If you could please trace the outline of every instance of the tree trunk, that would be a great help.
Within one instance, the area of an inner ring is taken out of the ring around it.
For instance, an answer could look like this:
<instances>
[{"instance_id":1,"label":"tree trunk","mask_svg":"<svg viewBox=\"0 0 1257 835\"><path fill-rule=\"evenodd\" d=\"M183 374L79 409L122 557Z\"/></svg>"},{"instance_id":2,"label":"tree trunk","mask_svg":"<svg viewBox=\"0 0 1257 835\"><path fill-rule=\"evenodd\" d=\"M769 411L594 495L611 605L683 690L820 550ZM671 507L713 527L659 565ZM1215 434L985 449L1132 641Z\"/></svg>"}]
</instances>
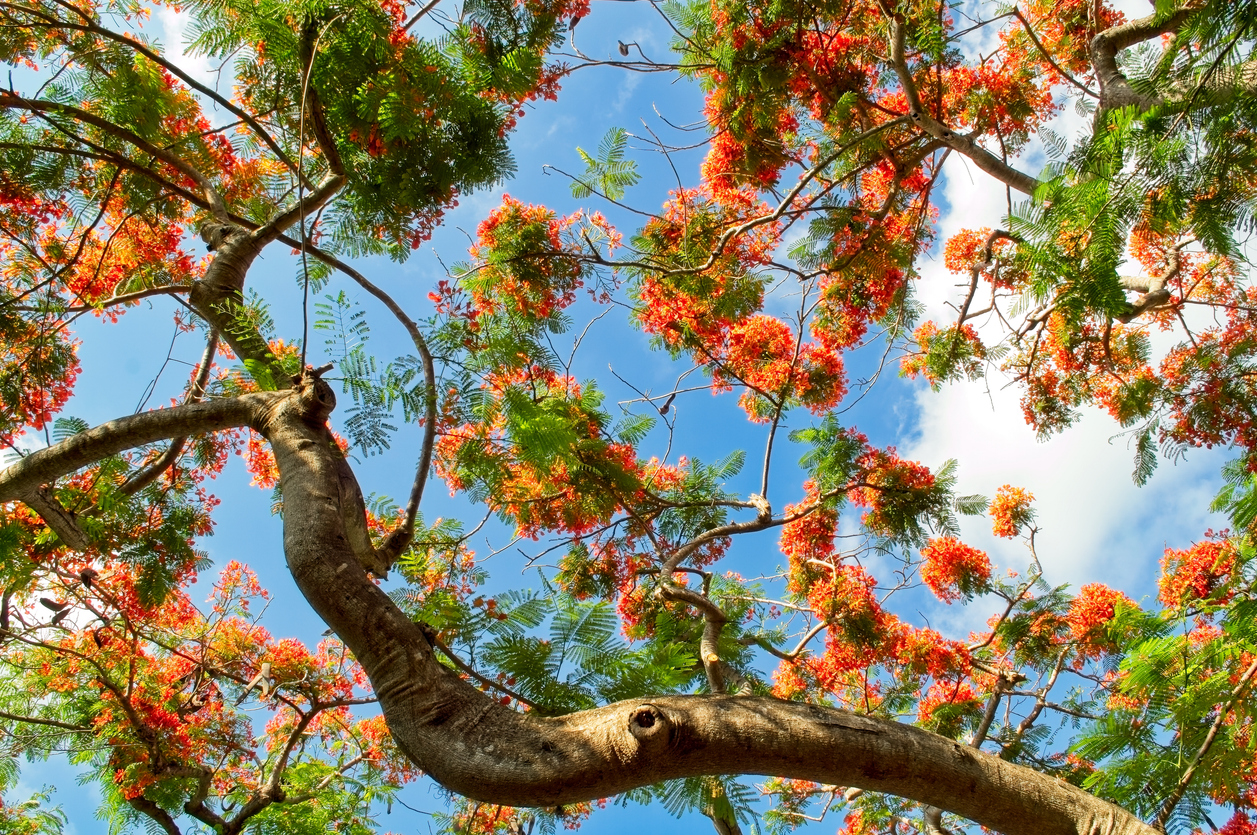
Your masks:
<instances>
[{"instance_id":1,"label":"tree trunk","mask_svg":"<svg viewBox=\"0 0 1257 835\"><path fill-rule=\"evenodd\" d=\"M324 381L305 379L257 425L274 446L284 497L284 546L295 581L316 611L342 638L369 675L394 738L405 753L443 786L476 800L515 806L555 806L604 797L662 780L709 774L773 775L887 792L947 810L1009 835L1151 835L1156 831L1129 813L1061 781L914 727L807 704L743 696L669 696L618 703L557 718L540 718L499 705L438 662L423 634L369 578L354 556L343 529L336 455L324 419L334 405L334 394Z\"/></svg>"}]
</instances>

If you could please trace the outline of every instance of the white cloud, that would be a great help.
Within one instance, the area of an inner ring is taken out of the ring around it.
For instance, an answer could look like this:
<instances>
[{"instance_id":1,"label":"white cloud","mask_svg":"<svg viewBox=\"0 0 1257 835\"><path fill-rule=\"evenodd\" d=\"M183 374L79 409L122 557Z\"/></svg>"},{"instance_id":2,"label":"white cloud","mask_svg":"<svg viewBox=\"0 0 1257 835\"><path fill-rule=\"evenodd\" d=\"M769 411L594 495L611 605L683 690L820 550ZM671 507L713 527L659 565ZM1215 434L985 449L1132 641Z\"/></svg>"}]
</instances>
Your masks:
<instances>
[{"instance_id":1,"label":"white cloud","mask_svg":"<svg viewBox=\"0 0 1257 835\"><path fill-rule=\"evenodd\" d=\"M162 27L165 57L193 78L211 88L216 88L219 78L206 57L197 55L190 55L187 51L187 27L192 15L187 11L178 11L169 6L161 6L156 13Z\"/></svg>"},{"instance_id":2,"label":"white cloud","mask_svg":"<svg viewBox=\"0 0 1257 835\"><path fill-rule=\"evenodd\" d=\"M997 379L989 391L983 383L954 384L938 392L921 391L917 399L920 423L903 450L907 456L935 467L950 457L959 460L959 492L992 495L1004 483L1026 488L1035 495L1040 529L1036 547L1050 582L1082 583L1101 580L1124 587L1139 586L1143 591L1165 546L1182 547L1219 522L1206 512L1223 454L1197 451L1175 465L1163 463L1147 487L1139 488L1132 483L1133 451L1123 438L1112 438L1121 429L1106 415L1093 410L1063 434L1039 443L1019 412L1017 390L997 388ZM994 561L1019 570L1028 559L1018 544L993 538L986 518L976 518L965 523L966 541L989 550Z\"/></svg>"},{"instance_id":3,"label":"white cloud","mask_svg":"<svg viewBox=\"0 0 1257 835\"><path fill-rule=\"evenodd\" d=\"M1226 452L1197 450L1176 465L1163 461L1149 485L1141 489L1132 484L1133 452L1115 421L1097 410L1087 410L1075 426L1045 442L1038 442L1019 409L1020 388L996 373L986 382L953 384L936 393L923 390L917 395L917 423L901 445L906 455L935 467L951 457L960 463L960 491L992 495L1007 482L1034 492L1042 531L1037 544L1049 581L1078 584L1101 580L1146 594L1155 580L1156 562L1165 546L1181 547L1200 537L1206 528L1225 524L1207 511ZM926 309L925 317L944 325L954 323L967 279L944 270L940 245L959 230L1002 226L1008 206L1004 187L961 159L953 159L944 178L942 195L951 208L939 217L939 250L919 264L921 276L915 291ZM995 561L1020 570L1027 560L1017 544L992 538L986 520L972 520L964 531L974 546L989 548ZM1051 127L1071 141L1089 124L1069 105ZM999 322L978 322L980 332L989 345L1006 335ZM1131 17L1148 14L1147 4L1130 0L1117 4ZM1040 154L1017 164L1033 174L1043 162ZM1153 333L1155 347L1163 348L1170 337ZM986 306L981 295L974 304Z\"/></svg>"},{"instance_id":4,"label":"white cloud","mask_svg":"<svg viewBox=\"0 0 1257 835\"><path fill-rule=\"evenodd\" d=\"M640 84L643 75L636 73L631 73L626 75L619 89L618 93L611 106L611 113L617 115L623 112L625 107L631 99L633 94Z\"/></svg>"}]
</instances>

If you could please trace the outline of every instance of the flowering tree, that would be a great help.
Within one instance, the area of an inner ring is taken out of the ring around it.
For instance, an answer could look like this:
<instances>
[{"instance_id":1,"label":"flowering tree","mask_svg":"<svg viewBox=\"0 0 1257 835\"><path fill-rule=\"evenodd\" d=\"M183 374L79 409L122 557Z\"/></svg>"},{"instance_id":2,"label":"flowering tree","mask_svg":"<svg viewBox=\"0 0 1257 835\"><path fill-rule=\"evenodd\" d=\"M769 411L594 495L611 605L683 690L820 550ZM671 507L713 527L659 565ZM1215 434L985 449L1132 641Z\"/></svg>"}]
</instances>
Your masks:
<instances>
[{"instance_id":1,"label":"flowering tree","mask_svg":"<svg viewBox=\"0 0 1257 835\"><path fill-rule=\"evenodd\" d=\"M506 197L478 226L469 258L429 293L430 307L408 311L363 272L367 255L403 257L426 241L459 195L498 183L512 170L507 139L529 101L555 96L571 65L555 54L590 9L578 0L470 1L457 10L370 0L187 2L194 51L222 63L231 95L188 74L144 32L150 3L0 0L0 50L16 76L0 95L0 440L20 454L0 475L5 746L10 753L66 751L98 773L113 820L219 831L372 829L371 803L422 771L461 798L448 822L456 832L517 832L579 820L612 795L702 812L722 835L742 830L752 791L738 775L765 775L774 832L842 809L845 832L949 831L975 823L1004 833L1133 833L1204 828L1251 834L1257 770L1252 740L1254 656L1254 342L1242 237L1254 218L1254 2L1162 0L1133 20L1101 0L1033 0L1010 8L909 1L699 2L668 7L677 63L663 66L619 44L624 70L678 72L702 85L711 137L698 183L678 186L629 241L593 207L567 216ZM1147 479L1162 447L1228 445L1238 454L1219 502L1236 527L1164 556L1158 608L1097 584L1072 592L1043 583L1031 493L1008 485L993 498L955 495L953 466L931 470L839 423L847 356L865 346L900 356L902 372L938 385L1000 366L1022 387L1026 417L1042 434L1066 428L1084 404L1100 403L1137 438L1136 478ZM73 322L88 312L115 321L144 299L169 303L179 327L204 334L205 350L175 403L92 427L60 414L80 372ZM254 618L260 590L244 566L227 565L204 613L188 597L217 504L205 485L238 452L284 516L284 552L295 583L338 638L315 649L271 637ZM577 381L552 340L569 329L583 288L591 306L625 311L661 354L708 382L644 398L616 422L598 381ZM947 160L960 156L1008 189L1007 228L970 230L943 242L947 266L969 280L951 322L915 322L916 260L934 244L932 192ZM430 474L530 539L553 541L563 554L539 588L482 594L485 573L458 522L425 525L418 511ZM669 411L694 388L730 395L767 437L752 492L729 487L747 456L736 449L715 464L670 454ZM381 453L400 423L423 438L412 490L403 507L366 499L346 452ZM330 333L316 358L308 332L277 334L253 266L275 244L299 254L306 323ZM575 196L618 204L639 176L616 129L571 179ZM390 310L414 351L389 362L366 352L362 317L344 292L307 302L331 280L355 284ZM950 638L915 620L905 602L919 591L990 608L986 630ZM994 534L1025 542L1026 564L1004 572L958 537L957 514L990 515ZM739 537L777 531L781 555L750 581L720 566ZM35 801L2 811L15 830L55 831L61 819ZM1072 146L1046 125L1071 98L1092 125ZM804 474L792 485L779 464L789 418ZM1017 155L1041 144L1051 161L1036 177ZM332 366L351 405L337 436ZM991 55L971 49L974 32L994 37ZM270 714L260 735L240 707ZM378 582L395 569L404 582L387 595ZM375 700L383 720L350 710Z\"/></svg>"}]
</instances>

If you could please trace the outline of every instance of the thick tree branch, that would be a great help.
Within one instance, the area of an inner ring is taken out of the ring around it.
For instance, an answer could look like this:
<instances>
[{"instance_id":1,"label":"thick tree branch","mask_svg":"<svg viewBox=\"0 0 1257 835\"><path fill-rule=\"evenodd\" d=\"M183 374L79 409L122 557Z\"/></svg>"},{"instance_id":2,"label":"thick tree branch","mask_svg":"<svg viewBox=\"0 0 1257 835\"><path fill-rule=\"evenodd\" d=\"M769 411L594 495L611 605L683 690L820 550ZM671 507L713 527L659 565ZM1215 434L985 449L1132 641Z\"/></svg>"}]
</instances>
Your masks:
<instances>
[{"instance_id":1,"label":"thick tree branch","mask_svg":"<svg viewBox=\"0 0 1257 835\"><path fill-rule=\"evenodd\" d=\"M254 324L248 320L243 294L247 272L266 244L257 237L258 232L248 233L233 223L202 225L201 235L215 256L201 279L194 282L189 298L190 306L217 331L239 358L269 372L272 385L285 389L289 384L286 373L275 360L268 344Z\"/></svg>"},{"instance_id":2,"label":"thick tree branch","mask_svg":"<svg viewBox=\"0 0 1257 835\"><path fill-rule=\"evenodd\" d=\"M213 787L213 772L207 772L197 776L197 787L195 792L184 805L184 812L221 833L225 832L229 825L227 821L205 804Z\"/></svg>"},{"instance_id":3,"label":"thick tree branch","mask_svg":"<svg viewBox=\"0 0 1257 835\"><path fill-rule=\"evenodd\" d=\"M64 507L44 485L40 485L23 493L19 498L40 516L44 522L58 537L65 546L76 551L85 551L90 545L89 538L77 521L76 514Z\"/></svg>"},{"instance_id":4,"label":"thick tree branch","mask_svg":"<svg viewBox=\"0 0 1257 835\"><path fill-rule=\"evenodd\" d=\"M172 816L153 801L141 795L127 800L128 804L134 809L150 818L168 835L183 835Z\"/></svg>"},{"instance_id":5,"label":"thick tree branch","mask_svg":"<svg viewBox=\"0 0 1257 835\"><path fill-rule=\"evenodd\" d=\"M694 607L703 613L704 621L704 628L700 641L700 661L704 669L711 694L724 694L726 690L724 676L718 649L719 638L728 619L724 612L705 593L701 594L679 585L668 576L661 574L659 590L664 598L685 603Z\"/></svg>"},{"instance_id":6,"label":"thick tree branch","mask_svg":"<svg viewBox=\"0 0 1257 835\"><path fill-rule=\"evenodd\" d=\"M321 208L337 194L347 179L343 173L331 173L312 191L288 209L275 216L265 224L252 233L252 237L256 243L263 246L277 239L280 234L305 217Z\"/></svg>"},{"instance_id":7,"label":"thick tree branch","mask_svg":"<svg viewBox=\"0 0 1257 835\"><path fill-rule=\"evenodd\" d=\"M369 280L357 270L333 255L317 248L307 245L307 252L313 257L349 276L365 290L384 304L406 331L417 351L424 376L424 430L419 459L402 523L389 534L378 550L380 560L386 572L409 545L413 537L414 526L430 470L436 434L437 410L435 363L426 340L415 323L389 294ZM288 242L288 238L281 236L281 240Z\"/></svg>"},{"instance_id":8,"label":"thick tree branch","mask_svg":"<svg viewBox=\"0 0 1257 835\"><path fill-rule=\"evenodd\" d=\"M1146 279L1124 277L1119 279L1121 286L1126 289L1142 293L1140 297L1131 304L1129 309L1117 318L1123 323L1128 323L1145 312L1165 306L1170 300L1169 282L1178 276L1182 268L1182 250L1196 239L1190 238L1179 243L1167 252L1166 269L1160 275Z\"/></svg>"},{"instance_id":9,"label":"thick tree branch","mask_svg":"<svg viewBox=\"0 0 1257 835\"><path fill-rule=\"evenodd\" d=\"M268 411L291 396L288 392L258 392L231 398L218 399L146 412L117 419L77 434L58 444L33 452L0 473L0 502L21 499L30 492L63 476L127 449L183 435L192 435L257 424L264 420Z\"/></svg>"},{"instance_id":10,"label":"thick tree branch","mask_svg":"<svg viewBox=\"0 0 1257 835\"><path fill-rule=\"evenodd\" d=\"M1144 111L1164 102L1158 97L1149 97L1135 91L1117 65L1117 54L1127 48L1178 29L1193 12L1185 7L1159 19L1155 14L1112 27L1096 35L1089 44L1092 63L1100 89L1100 111L1134 105Z\"/></svg>"},{"instance_id":11,"label":"thick tree branch","mask_svg":"<svg viewBox=\"0 0 1257 835\"><path fill-rule=\"evenodd\" d=\"M295 581L317 612L342 638L371 678L393 736L411 759L447 788L478 800L520 806L550 806L607 796L665 779L712 774L769 774L883 791L939 807L1010 835L1151 835L1152 829L1125 811L1055 779L913 727L806 704L745 696L669 696L618 703L553 719L521 714L497 703L439 662L422 631L368 578L349 545L335 501L340 470L321 421L335 404L330 386L306 376L293 396L276 402L259 428L274 448L285 498L284 550Z\"/></svg>"}]
</instances>

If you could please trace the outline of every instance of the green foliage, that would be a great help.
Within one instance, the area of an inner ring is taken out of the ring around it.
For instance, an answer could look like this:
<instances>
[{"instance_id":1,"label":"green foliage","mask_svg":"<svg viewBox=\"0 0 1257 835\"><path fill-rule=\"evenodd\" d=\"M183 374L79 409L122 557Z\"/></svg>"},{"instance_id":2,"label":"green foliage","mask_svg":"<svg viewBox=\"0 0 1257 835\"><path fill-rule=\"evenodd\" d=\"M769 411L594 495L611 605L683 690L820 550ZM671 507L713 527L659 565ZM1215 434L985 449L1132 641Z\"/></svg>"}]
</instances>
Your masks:
<instances>
[{"instance_id":1,"label":"green foliage","mask_svg":"<svg viewBox=\"0 0 1257 835\"><path fill-rule=\"evenodd\" d=\"M1251 531L1257 518L1257 476L1249 469L1246 459L1238 459L1223 465L1222 472L1224 483L1210 507L1212 511L1225 513L1239 530Z\"/></svg>"},{"instance_id":2,"label":"green foliage","mask_svg":"<svg viewBox=\"0 0 1257 835\"><path fill-rule=\"evenodd\" d=\"M68 819L59 806L50 805L52 790L45 788L25 800L15 802L10 796L0 797L0 835L63 835ZM8 796L19 781L19 763L13 758L3 758L0 762L0 792Z\"/></svg>"},{"instance_id":3,"label":"green foliage","mask_svg":"<svg viewBox=\"0 0 1257 835\"><path fill-rule=\"evenodd\" d=\"M367 348L370 330L364 309L341 290L336 296L327 295L324 301L315 303L316 318L314 329L328 332L324 342L328 356L336 366L343 393L350 395L350 402L343 406L346 417L343 425L353 448L368 456L382 453L390 447L392 435L399 430L395 421L399 413L403 423L416 423L425 413L425 388L420 361L412 356L400 357L382 366Z\"/></svg>"},{"instance_id":4,"label":"green foliage","mask_svg":"<svg viewBox=\"0 0 1257 835\"><path fill-rule=\"evenodd\" d=\"M457 636L456 646L469 646L469 653L512 690L520 694L545 715L558 715L610 702L664 692L676 692L702 675L690 648L679 642L657 640L633 647L620 638L614 607L604 601L580 601L551 589L546 594L510 593L498 596L490 609L472 607L453 620L447 620L442 628Z\"/></svg>"},{"instance_id":5,"label":"green foliage","mask_svg":"<svg viewBox=\"0 0 1257 835\"><path fill-rule=\"evenodd\" d=\"M759 793L753 788L730 776L719 775L670 781L653 788L665 809L678 818L688 812L697 811L730 829L736 826L753 822L758 817L754 805ZM756 829L752 823L752 833Z\"/></svg>"},{"instance_id":6,"label":"green foliage","mask_svg":"<svg viewBox=\"0 0 1257 835\"><path fill-rule=\"evenodd\" d=\"M592 157L578 146L577 151L587 167L583 178L575 180L571 187L573 196L580 200L599 192L609 200L618 200L623 197L626 189L641 180L634 161L623 159L627 143L627 132L619 127L608 130L600 143L597 157Z\"/></svg>"},{"instance_id":7,"label":"green foliage","mask_svg":"<svg viewBox=\"0 0 1257 835\"><path fill-rule=\"evenodd\" d=\"M1214 802L1242 794L1245 789L1238 775L1249 748L1247 724L1251 719L1251 701L1246 695L1251 685L1253 652L1257 649L1256 607L1251 596L1253 546L1248 540L1234 541L1242 574L1248 578L1241 599L1202 601L1192 608L1172 610L1158 615L1123 608L1108 628L1108 634L1120 642L1117 690L1123 700L1086 728L1072 750L1097 763L1097 770L1082 783L1087 789L1150 818L1176 789L1184 791L1183 799L1167 824L1167 831L1182 832L1199 825ZM1181 777L1188 768L1199 763L1203 776L1182 788ZM1215 619L1219 629L1204 626Z\"/></svg>"},{"instance_id":8,"label":"green foliage","mask_svg":"<svg viewBox=\"0 0 1257 835\"><path fill-rule=\"evenodd\" d=\"M866 449L865 439L855 430L844 429L833 415L827 414L818 426L797 430L791 433L790 440L810 447L800 460L800 465L816 485L819 492L826 493L839 489L848 483L856 471L856 461Z\"/></svg>"},{"instance_id":9,"label":"green foliage","mask_svg":"<svg viewBox=\"0 0 1257 835\"><path fill-rule=\"evenodd\" d=\"M323 218L333 246L354 255L383 252L402 259L426 236L447 203L458 194L498 183L514 171L504 137L512 121L511 106L535 88L543 73L542 56L560 35L559 21L542 7L466 3L462 21L449 36L434 40L393 37L395 22L378 3L313 0L296 4L267 0L262 3L235 1L192 3L194 52L215 59L234 60L235 72L251 89L248 103L260 109L279 104L277 115L294 134L299 117L286 105L302 100L304 67L309 63L309 93L319 98L348 178L344 199ZM310 175L318 177L328 160L312 161Z\"/></svg>"},{"instance_id":10,"label":"green foliage","mask_svg":"<svg viewBox=\"0 0 1257 835\"><path fill-rule=\"evenodd\" d=\"M58 443L63 441L90 428L90 425L83 419L71 416L64 416L57 418L54 422L52 435L54 442Z\"/></svg>"}]
</instances>

